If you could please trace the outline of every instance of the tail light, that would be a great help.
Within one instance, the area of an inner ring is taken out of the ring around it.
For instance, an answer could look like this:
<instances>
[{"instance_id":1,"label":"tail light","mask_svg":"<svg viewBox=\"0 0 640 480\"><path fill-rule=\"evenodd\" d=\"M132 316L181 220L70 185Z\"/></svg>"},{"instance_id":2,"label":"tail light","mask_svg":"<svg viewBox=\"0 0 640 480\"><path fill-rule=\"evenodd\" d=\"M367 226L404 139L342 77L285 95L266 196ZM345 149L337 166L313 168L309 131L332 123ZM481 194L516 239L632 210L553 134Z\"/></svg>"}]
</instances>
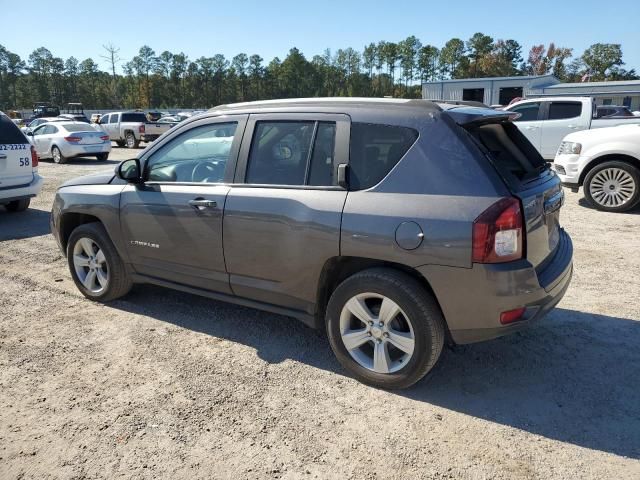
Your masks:
<instances>
[{"instance_id":1,"label":"tail light","mask_svg":"<svg viewBox=\"0 0 640 480\"><path fill-rule=\"evenodd\" d=\"M474 222L473 227L472 260L476 263L501 263L521 259L523 255L523 223L520 202L515 198L503 198L489 207Z\"/></svg>"},{"instance_id":2,"label":"tail light","mask_svg":"<svg viewBox=\"0 0 640 480\"><path fill-rule=\"evenodd\" d=\"M145 125L143 124L141 124L138 129L139 133L145 133Z\"/></svg>"},{"instance_id":3,"label":"tail light","mask_svg":"<svg viewBox=\"0 0 640 480\"><path fill-rule=\"evenodd\" d=\"M82 139L79 137L70 136L68 137L64 137L64 140L71 143L76 143L80 141Z\"/></svg>"},{"instance_id":4,"label":"tail light","mask_svg":"<svg viewBox=\"0 0 640 480\"><path fill-rule=\"evenodd\" d=\"M106 141L110 139L111 138L107 135L104 135L100 137L102 139L100 140Z\"/></svg>"},{"instance_id":5,"label":"tail light","mask_svg":"<svg viewBox=\"0 0 640 480\"><path fill-rule=\"evenodd\" d=\"M37 171L39 160L37 153L34 147L35 146L31 146L31 160L32 170Z\"/></svg>"}]
</instances>

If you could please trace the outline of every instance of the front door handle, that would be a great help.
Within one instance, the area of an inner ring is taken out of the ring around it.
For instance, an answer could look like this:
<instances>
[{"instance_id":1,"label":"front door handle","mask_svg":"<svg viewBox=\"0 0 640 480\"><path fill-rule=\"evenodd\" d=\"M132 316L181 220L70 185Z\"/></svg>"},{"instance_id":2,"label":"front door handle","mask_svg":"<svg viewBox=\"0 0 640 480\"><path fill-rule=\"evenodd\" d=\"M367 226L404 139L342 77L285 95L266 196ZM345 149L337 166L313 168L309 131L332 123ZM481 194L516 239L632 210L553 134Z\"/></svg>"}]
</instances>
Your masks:
<instances>
[{"instance_id":1,"label":"front door handle","mask_svg":"<svg viewBox=\"0 0 640 480\"><path fill-rule=\"evenodd\" d=\"M0 159L6 159L7 157L7 155L2 153L0 153Z\"/></svg>"},{"instance_id":2,"label":"front door handle","mask_svg":"<svg viewBox=\"0 0 640 480\"><path fill-rule=\"evenodd\" d=\"M535 126L526 126L525 129L530 130L536 129L539 127Z\"/></svg>"},{"instance_id":3,"label":"front door handle","mask_svg":"<svg viewBox=\"0 0 640 480\"><path fill-rule=\"evenodd\" d=\"M216 208L217 206L217 202L215 201L198 198L196 199L191 200L187 203L193 207L199 210L201 210L207 208Z\"/></svg>"}]
</instances>

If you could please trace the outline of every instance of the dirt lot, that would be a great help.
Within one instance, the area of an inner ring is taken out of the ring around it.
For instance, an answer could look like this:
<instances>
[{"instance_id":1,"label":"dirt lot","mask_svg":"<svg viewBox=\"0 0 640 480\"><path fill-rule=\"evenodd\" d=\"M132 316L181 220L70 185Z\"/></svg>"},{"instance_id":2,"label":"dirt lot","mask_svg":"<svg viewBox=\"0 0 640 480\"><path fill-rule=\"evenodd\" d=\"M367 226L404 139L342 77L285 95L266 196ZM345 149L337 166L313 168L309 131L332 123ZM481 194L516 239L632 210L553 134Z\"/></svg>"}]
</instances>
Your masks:
<instances>
[{"instance_id":1,"label":"dirt lot","mask_svg":"<svg viewBox=\"0 0 640 480\"><path fill-rule=\"evenodd\" d=\"M105 163L79 159L65 166L42 162L39 170L46 178L45 190L24 214L0 214L0 478L245 478L550 479L640 479L640 214L605 214L588 208L577 194L568 193L562 218L575 243L575 274L571 288L557 310L531 330L507 338L446 351L432 377L402 394L371 389L344 375L322 334L308 329L292 319L149 286L138 286L126 299L104 306L85 300L75 288L48 228L48 214L56 186L68 178L105 169ZM108 167L129 156L130 151L114 148Z\"/></svg>"}]
</instances>

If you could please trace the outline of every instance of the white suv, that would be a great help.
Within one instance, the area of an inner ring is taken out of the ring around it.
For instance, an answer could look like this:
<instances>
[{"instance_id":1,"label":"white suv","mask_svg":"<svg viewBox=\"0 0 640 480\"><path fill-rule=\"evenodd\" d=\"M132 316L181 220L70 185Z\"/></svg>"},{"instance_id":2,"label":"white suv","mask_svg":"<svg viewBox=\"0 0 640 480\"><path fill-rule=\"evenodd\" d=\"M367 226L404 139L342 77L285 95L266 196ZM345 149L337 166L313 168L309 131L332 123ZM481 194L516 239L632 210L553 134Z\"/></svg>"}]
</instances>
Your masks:
<instances>
[{"instance_id":1,"label":"white suv","mask_svg":"<svg viewBox=\"0 0 640 480\"><path fill-rule=\"evenodd\" d=\"M31 198L39 193L43 184L43 179L38 173L38 158L36 152L19 129L8 116L0 111L0 205L4 205L8 211L22 211L28 208Z\"/></svg>"},{"instance_id":2,"label":"white suv","mask_svg":"<svg viewBox=\"0 0 640 480\"><path fill-rule=\"evenodd\" d=\"M563 140L554 159L554 168L563 184L576 192L582 186L587 200L599 210L617 212L630 210L640 203L640 124L629 125L581 131L569 134Z\"/></svg>"}]
</instances>

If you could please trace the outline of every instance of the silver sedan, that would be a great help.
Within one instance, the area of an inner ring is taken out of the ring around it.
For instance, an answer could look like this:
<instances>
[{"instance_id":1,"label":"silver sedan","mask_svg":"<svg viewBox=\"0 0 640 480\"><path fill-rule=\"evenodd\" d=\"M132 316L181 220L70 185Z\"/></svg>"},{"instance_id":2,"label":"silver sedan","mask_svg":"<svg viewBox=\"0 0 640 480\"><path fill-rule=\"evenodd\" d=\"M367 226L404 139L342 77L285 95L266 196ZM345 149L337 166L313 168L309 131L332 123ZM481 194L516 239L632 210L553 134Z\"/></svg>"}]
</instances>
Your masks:
<instances>
[{"instance_id":1,"label":"silver sedan","mask_svg":"<svg viewBox=\"0 0 640 480\"><path fill-rule=\"evenodd\" d=\"M78 157L94 156L99 160L103 161L107 160L111 149L111 142L107 134L97 131L88 124L80 122L57 122L53 123L46 123L37 127L31 132L27 132L27 137L35 148L39 158L52 158L55 163L65 163L69 158Z\"/></svg>"}]
</instances>

